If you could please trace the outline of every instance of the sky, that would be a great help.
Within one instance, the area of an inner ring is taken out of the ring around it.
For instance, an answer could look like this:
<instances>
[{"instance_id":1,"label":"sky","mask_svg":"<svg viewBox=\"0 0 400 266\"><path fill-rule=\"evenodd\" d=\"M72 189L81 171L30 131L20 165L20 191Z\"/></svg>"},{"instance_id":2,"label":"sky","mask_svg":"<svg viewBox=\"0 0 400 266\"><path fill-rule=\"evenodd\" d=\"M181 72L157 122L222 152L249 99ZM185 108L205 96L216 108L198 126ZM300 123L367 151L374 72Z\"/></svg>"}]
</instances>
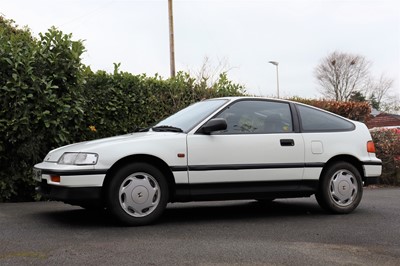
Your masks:
<instances>
[{"instance_id":1,"label":"sky","mask_svg":"<svg viewBox=\"0 0 400 266\"><path fill-rule=\"evenodd\" d=\"M206 59L211 73L226 69L229 79L244 86L247 93L259 96L276 96L277 79L276 67L268 61L279 62L279 88L281 97L297 96L307 98L321 98L313 71L323 58L335 51L359 55L363 56L372 63L371 75L377 79L382 75L394 80L392 94L400 95L400 1L395 0L248 0L174 0L173 5L176 70L189 72L195 75L199 72ZM86 51L83 56L83 62L94 70L105 70L111 73L114 68L113 63L121 63L120 69L134 74L159 75L168 79L170 72L168 14L168 0L0 0L0 14L8 19L12 19L20 26L28 26L35 36L47 31L52 25L67 34L72 33L73 40L84 40Z\"/></svg>"}]
</instances>

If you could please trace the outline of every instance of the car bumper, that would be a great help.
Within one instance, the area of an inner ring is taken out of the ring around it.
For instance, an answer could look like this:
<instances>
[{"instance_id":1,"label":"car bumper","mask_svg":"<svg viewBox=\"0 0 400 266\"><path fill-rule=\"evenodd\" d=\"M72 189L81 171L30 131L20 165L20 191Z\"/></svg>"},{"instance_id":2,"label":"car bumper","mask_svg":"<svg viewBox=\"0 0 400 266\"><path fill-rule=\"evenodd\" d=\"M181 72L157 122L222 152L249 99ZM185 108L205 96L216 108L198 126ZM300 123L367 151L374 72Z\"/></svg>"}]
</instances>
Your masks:
<instances>
[{"instance_id":1,"label":"car bumper","mask_svg":"<svg viewBox=\"0 0 400 266\"><path fill-rule=\"evenodd\" d=\"M34 175L33 177L38 183L36 190L46 198L73 204L95 202L101 199L101 195L102 187L107 171L95 169L91 166L80 167L72 166L58 166L57 164L46 162L35 165L33 171Z\"/></svg>"},{"instance_id":2,"label":"car bumper","mask_svg":"<svg viewBox=\"0 0 400 266\"><path fill-rule=\"evenodd\" d=\"M44 180L50 185L68 187L102 187L107 171L102 169L94 169L93 166L60 166L53 163L44 162L34 166L33 173L34 171L34 177L33 177L36 181L41 182Z\"/></svg>"},{"instance_id":3,"label":"car bumper","mask_svg":"<svg viewBox=\"0 0 400 266\"><path fill-rule=\"evenodd\" d=\"M380 162L364 162L363 165L364 172L364 176L368 178L371 177L378 177L381 175L382 169L382 163Z\"/></svg>"},{"instance_id":4,"label":"car bumper","mask_svg":"<svg viewBox=\"0 0 400 266\"><path fill-rule=\"evenodd\" d=\"M382 165L380 161L376 161L372 162L364 162L363 166L364 172L364 185L367 185L376 184L379 182L379 178L382 172Z\"/></svg>"},{"instance_id":5,"label":"car bumper","mask_svg":"<svg viewBox=\"0 0 400 266\"><path fill-rule=\"evenodd\" d=\"M75 204L83 203L100 202L102 198L102 191L101 187L67 187L51 185L47 184L46 180L44 180L36 187L36 191L38 192L46 198L53 200L62 201L68 203Z\"/></svg>"}]
</instances>

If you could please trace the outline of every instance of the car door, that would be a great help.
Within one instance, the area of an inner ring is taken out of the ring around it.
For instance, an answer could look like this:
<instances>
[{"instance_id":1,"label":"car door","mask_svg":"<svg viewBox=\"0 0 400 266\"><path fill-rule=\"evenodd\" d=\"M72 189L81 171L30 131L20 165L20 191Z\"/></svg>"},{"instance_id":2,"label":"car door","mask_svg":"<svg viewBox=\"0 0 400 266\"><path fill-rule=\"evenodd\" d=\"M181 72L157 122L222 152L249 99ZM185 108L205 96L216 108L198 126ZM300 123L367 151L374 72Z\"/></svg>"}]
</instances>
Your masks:
<instances>
[{"instance_id":1,"label":"car door","mask_svg":"<svg viewBox=\"0 0 400 266\"><path fill-rule=\"evenodd\" d=\"M203 187L216 187L221 184L223 188L233 183L239 189L250 184L259 184L265 182L272 182L276 185L281 186L297 184L302 178L304 167L304 142L300 133L296 133L294 129L291 109L289 103L285 102L264 100L239 100L234 102L213 118L224 118L227 122L227 130L215 132L208 135L199 133L189 134L187 138L189 182L192 187L199 185Z\"/></svg>"}]
</instances>

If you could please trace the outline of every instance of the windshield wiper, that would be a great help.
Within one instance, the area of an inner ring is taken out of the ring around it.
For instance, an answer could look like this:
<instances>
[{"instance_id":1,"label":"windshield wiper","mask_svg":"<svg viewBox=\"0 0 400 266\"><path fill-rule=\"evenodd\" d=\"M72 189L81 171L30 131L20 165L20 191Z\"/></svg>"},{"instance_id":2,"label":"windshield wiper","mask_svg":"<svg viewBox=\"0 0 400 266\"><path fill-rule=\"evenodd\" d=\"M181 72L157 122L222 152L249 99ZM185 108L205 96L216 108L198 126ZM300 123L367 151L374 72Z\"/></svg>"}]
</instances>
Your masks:
<instances>
[{"instance_id":1,"label":"windshield wiper","mask_svg":"<svg viewBox=\"0 0 400 266\"><path fill-rule=\"evenodd\" d=\"M180 128L172 126L164 125L160 125L162 126L158 126L152 127L152 130L158 132L182 132L184 131Z\"/></svg>"}]
</instances>

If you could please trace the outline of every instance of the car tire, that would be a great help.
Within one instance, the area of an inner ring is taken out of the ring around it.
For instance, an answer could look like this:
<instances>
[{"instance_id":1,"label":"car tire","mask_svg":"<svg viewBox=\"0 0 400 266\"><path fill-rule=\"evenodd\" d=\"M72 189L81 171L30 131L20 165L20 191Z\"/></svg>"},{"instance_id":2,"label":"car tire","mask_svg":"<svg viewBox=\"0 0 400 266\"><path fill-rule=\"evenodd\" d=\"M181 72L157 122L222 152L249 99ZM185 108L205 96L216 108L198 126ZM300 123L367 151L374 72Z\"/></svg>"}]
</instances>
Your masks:
<instances>
[{"instance_id":1,"label":"car tire","mask_svg":"<svg viewBox=\"0 0 400 266\"><path fill-rule=\"evenodd\" d=\"M317 201L322 208L329 212L337 214L346 214L352 212L359 204L361 200L363 192L362 179L359 172L352 164L345 162L337 162L328 166L326 170L322 173L318 191L316 194Z\"/></svg>"},{"instance_id":2,"label":"car tire","mask_svg":"<svg viewBox=\"0 0 400 266\"><path fill-rule=\"evenodd\" d=\"M130 225L134 226L141 225L151 224L161 216L168 202L169 194L168 185L164 176L160 170L152 165L145 163L134 163L125 166L118 170L109 183L107 197L107 208L116 219L126 225Z\"/></svg>"}]
</instances>

